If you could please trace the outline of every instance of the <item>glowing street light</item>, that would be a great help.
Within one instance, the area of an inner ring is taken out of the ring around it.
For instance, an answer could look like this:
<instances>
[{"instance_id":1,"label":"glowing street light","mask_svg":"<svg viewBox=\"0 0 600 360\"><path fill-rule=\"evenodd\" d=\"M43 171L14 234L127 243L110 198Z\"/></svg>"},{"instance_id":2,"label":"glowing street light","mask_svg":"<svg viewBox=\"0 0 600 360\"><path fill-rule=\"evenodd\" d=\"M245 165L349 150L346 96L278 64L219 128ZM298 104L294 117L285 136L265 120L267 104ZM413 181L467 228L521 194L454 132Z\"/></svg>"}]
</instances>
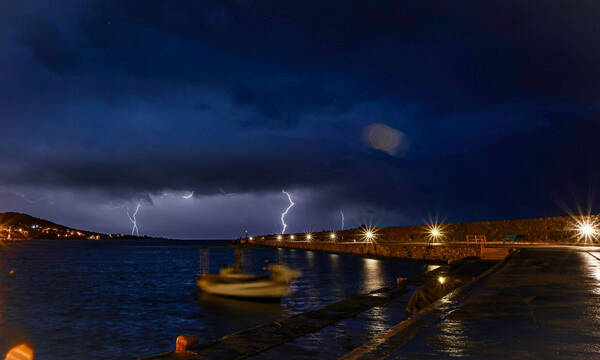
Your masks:
<instances>
[{"instance_id":1,"label":"glowing street light","mask_svg":"<svg viewBox=\"0 0 600 360\"><path fill-rule=\"evenodd\" d=\"M307 235L306 233L306 240L309 241L312 239L312 234L308 233Z\"/></svg>"},{"instance_id":2,"label":"glowing street light","mask_svg":"<svg viewBox=\"0 0 600 360\"><path fill-rule=\"evenodd\" d=\"M598 228L599 222L591 217L590 216L584 217L583 216L578 218L574 218L575 223L573 227L577 234L577 238L581 240L582 239L586 241L586 242L590 241L595 240L599 237L600 233Z\"/></svg>"},{"instance_id":3,"label":"glowing street light","mask_svg":"<svg viewBox=\"0 0 600 360\"><path fill-rule=\"evenodd\" d=\"M434 223L426 226L426 232L427 232L426 236L429 241L438 241L442 239L445 235L444 232L443 225L437 224L438 223Z\"/></svg>"},{"instance_id":4,"label":"glowing street light","mask_svg":"<svg viewBox=\"0 0 600 360\"><path fill-rule=\"evenodd\" d=\"M281 236L283 235L278 235L277 238L278 241L281 241L283 237Z\"/></svg>"},{"instance_id":5,"label":"glowing street light","mask_svg":"<svg viewBox=\"0 0 600 360\"><path fill-rule=\"evenodd\" d=\"M295 239L295 235L291 234L293 235L290 235L290 239L293 240Z\"/></svg>"},{"instance_id":6,"label":"glowing street light","mask_svg":"<svg viewBox=\"0 0 600 360\"><path fill-rule=\"evenodd\" d=\"M371 243L375 240L377 239L377 235L378 231L379 230L374 227L370 226L365 226L361 228L361 238L363 242L367 242Z\"/></svg>"},{"instance_id":7,"label":"glowing street light","mask_svg":"<svg viewBox=\"0 0 600 360\"><path fill-rule=\"evenodd\" d=\"M334 240L336 239L336 235L333 231L330 235L330 237L333 241Z\"/></svg>"},{"instance_id":8,"label":"glowing street light","mask_svg":"<svg viewBox=\"0 0 600 360\"><path fill-rule=\"evenodd\" d=\"M439 276L438 278L438 282L442 285L446 282L446 278L442 276Z\"/></svg>"}]
</instances>

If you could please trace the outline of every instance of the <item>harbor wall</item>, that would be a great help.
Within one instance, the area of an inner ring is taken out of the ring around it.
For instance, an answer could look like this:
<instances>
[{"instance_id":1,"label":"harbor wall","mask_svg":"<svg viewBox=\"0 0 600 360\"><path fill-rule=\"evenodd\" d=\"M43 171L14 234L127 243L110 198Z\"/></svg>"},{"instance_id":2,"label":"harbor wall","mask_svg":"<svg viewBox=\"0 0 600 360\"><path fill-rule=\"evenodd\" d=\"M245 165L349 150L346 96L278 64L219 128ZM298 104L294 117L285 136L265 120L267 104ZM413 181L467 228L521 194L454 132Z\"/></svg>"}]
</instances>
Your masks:
<instances>
[{"instance_id":1,"label":"harbor wall","mask_svg":"<svg viewBox=\"0 0 600 360\"><path fill-rule=\"evenodd\" d=\"M453 261L470 256L474 256L481 257L482 251L480 246L455 245L443 246L431 246L414 244L394 245L367 244L312 242L301 242L267 241L257 240L251 243L256 245L309 250L330 252L345 253L367 256L375 256L424 260L447 261ZM508 249L502 249L505 254L503 257L508 254Z\"/></svg>"},{"instance_id":2,"label":"harbor wall","mask_svg":"<svg viewBox=\"0 0 600 360\"><path fill-rule=\"evenodd\" d=\"M434 239L430 237L430 227L426 225L375 228L376 236L372 244L364 243L364 227L344 230L325 230L310 234L310 241L306 241L307 233L261 235L253 237L250 243L257 245L348 253L363 255L447 261L472 256L497 259L508 254L508 250L488 248L496 244L534 244L544 245L572 244L587 245L591 244L590 239L582 239L578 237L576 218L566 216L526 219L473 222L446 224L440 226L442 236ZM591 223L597 223L600 219L599 215L593 215L587 218ZM331 238L333 232L335 239Z\"/></svg>"},{"instance_id":3,"label":"harbor wall","mask_svg":"<svg viewBox=\"0 0 600 360\"><path fill-rule=\"evenodd\" d=\"M503 243L507 242L526 243L542 243L563 244L584 243L577 236L576 223L573 218L567 216L563 217L554 217L508 220L454 223L440 225L443 236L434 241L448 243L466 243L471 236L484 236L487 243ZM381 244L397 244L430 242L430 232L427 225L385 227L376 229L376 243ZM311 242L332 242L331 233L335 231L335 242L359 242L364 240L364 227L344 230L325 230L311 234ZM306 234L302 233L290 234L282 235L282 242L289 242L293 240L305 240ZM278 241L279 234L254 236L254 241ZM592 222L600 222L600 216L593 214L590 218Z\"/></svg>"}]
</instances>

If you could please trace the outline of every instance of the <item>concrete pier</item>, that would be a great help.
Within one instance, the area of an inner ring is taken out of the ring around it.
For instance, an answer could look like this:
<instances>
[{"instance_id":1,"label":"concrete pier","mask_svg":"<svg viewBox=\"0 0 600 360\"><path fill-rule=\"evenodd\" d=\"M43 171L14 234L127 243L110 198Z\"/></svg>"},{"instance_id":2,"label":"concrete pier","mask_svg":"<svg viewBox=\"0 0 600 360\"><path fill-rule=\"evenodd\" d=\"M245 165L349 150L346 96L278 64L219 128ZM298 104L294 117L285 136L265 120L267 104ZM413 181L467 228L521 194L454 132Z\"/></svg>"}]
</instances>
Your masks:
<instances>
[{"instance_id":1,"label":"concrete pier","mask_svg":"<svg viewBox=\"0 0 600 360\"><path fill-rule=\"evenodd\" d=\"M600 250L571 247L523 249L510 258L508 262L496 272L458 293L447 295L433 310L399 324L346 355L343 359L383 359L387 358L430 359L453 357L475 358L580 359L597 358L600 350Z\"/></svg>"},{"instance_id":2,"label":"concrete pier","mask_svg":"<svg viewBox=\"0 0 600 360\"><path fill-rule=\"evenodd\" d=\"M419 313L378 333L371 339L353 349L347 349L343 360L400 358L415 359L433 359L453 357L477 358L594 359L600 352L600 248L564 246L523 248L466 284L450 293ZM386 311L386 306L381 306L392 299L386 295L382 297L368 295L347 300L279 322L268 324L227 336L219 340L196 345L185 349L188 353L166 353L152 359L244 358L255 356L287 355L286 349L294 348L298 351L303 351L296 339L322 328L325 330L342 319L354 316L376 305L380 311ZM288 346L293 339L295 348Z\"/></svg>"},{"instance_id":3,"label":"concrete pier","mask_svg":"<svg viewBox=\"0 0 600 360\"><path fill-rule=\"evenodd\" d=\"M204 359L243 359L257 354L306 334L314 332L322 328L342 320L356 315L376 306L384 304L403 295L409 290L406 286L398 288L385 288L344 300L316 309L231 334L215 340L206 341L198 344L197 338L189 335L182 335L177 338L175 351L153 356L141 358L138 360L162 360L177 359L181 360Z\"/></svg>"}]
</instances>

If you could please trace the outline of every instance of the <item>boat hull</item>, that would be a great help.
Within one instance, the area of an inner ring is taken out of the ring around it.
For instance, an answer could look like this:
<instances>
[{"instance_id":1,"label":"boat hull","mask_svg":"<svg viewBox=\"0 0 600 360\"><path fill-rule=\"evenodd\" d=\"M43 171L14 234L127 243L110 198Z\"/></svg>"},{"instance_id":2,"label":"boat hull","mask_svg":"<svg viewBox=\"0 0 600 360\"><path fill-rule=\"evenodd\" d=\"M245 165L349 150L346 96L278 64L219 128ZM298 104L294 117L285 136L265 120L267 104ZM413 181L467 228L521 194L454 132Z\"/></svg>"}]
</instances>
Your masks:
<instances>
[{"instance_id":1,"label":"boat hull","mask_svg":"<svg viewBox=\"0 0 600 360\"><path fill-rule=\"evenodd\" d=\"M202 278L202 277L197 280L197 285L205 292L210 294L237 298L260 299L278 299L288 294L290 286L289 283L273 281L268 279L255 281L231 283L215 281L209 278Z\"/></svg>"}]
</instances>

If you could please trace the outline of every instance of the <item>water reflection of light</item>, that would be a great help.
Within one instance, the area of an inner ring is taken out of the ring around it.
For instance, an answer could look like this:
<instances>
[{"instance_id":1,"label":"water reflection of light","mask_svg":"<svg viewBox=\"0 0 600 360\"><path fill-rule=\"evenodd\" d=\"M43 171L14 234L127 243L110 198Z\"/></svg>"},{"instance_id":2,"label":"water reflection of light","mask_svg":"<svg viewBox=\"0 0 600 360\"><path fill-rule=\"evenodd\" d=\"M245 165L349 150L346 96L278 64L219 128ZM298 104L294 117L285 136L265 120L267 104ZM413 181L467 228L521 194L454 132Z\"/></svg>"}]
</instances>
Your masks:
<instances>
[{"instance_id":1,"label":"water reflection of light","mask_svg":"<svg viewBox=\"0 0 600 360\"><path fill-rule=\"evenodd\" d=\"M438 326L440 327L439 338L440 350L448 355L452 357L463 357L468 344L468 338L464 333L464 327L460 319L449 319L447 318L440 322Z\"/></svg>"},{"instance_id":2,"label":"water reflection of light","mask_svg":"<svg viewBox=\"0 0 600 360\"><path fill-rule=\"evenodd\" d=\"M588 276L594 280L594 283L590 284L590 285L594 286L593 292L597 295L600 295L600 255L596 258L594 253L581 253L586 263L586 267L588 274Z\"/></svg>"},{"instance_id":3,"label":"water reflection of light","mask_svg":"<svg viewBox=\"0 0 600 360\"><path fill-rule=\"evenodd\" d=\"M432 271L437 269L441 266L439 265L428 265L426 269L426 272Z\"/></svg>"},{"instance_id":4,"label":"water reflection of light","mask_svg":"<svg viewBox=\"0 0 600 360\"><path fill-rule=\"evenodd\" d=\"M329 254L330 262L332 266L333 269L337 270L339 263L339 255L334 253L330 253L332 254Z\"/></svg>"},{"instance_id":5,"label":"water reflection of light","mask_svg":"<svg viewBox=\"0 0 600 360\"><path fill-rule=\"evenodd\" d=\"M372 308L368 312L367 330L369 337L373 337L381 333L389 328L388 320L389 314L385 307L381 306L377 306Z\"/></svg>"},{"instance_id":6,"label":"water reflection of light","mask_svg":"<svg viewBox=\"0 0 600 360\"><path fill-rule=\"evenodd\" d=\"M381 261L376 259L364 258L363 261L363 271L361 285L361 291L366 292L378 289L384 286L384 280L382 276L382 272Z\"/></svg>"},{"instance_id":7,"label":"water reflection of light","mask_svg":"<svg viewBox=\"0 0 600 360\"><path fill-rule=\"evenodd\" d=\"M312 268L314 264L314 252L312 251L306 251L306 255L308 262L308 263Z\"/></svg>"}]
</instances>

